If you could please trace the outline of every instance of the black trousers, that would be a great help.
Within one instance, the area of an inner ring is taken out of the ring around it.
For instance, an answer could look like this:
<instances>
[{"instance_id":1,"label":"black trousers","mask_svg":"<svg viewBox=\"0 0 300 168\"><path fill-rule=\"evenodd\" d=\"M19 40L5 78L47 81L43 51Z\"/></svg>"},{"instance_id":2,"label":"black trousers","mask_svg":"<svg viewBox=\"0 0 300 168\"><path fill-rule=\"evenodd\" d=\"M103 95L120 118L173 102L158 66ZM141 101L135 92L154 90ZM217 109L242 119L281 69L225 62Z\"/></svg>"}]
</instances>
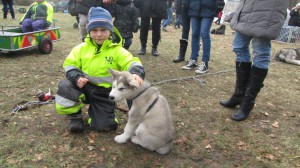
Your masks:
<instances>
[{"instance_id":1,"label":"black trousers","mask_svg":"<svg viewBox=\"0 0 300 168\"><path fill-rule=\"evenodd\" d=\"M89 119L89 123L91 127L98 131L101 131L116 130L118 125L118 121L117 120L114 112L115 110L115 103L109 99L109 94L111 90L112 89L108 89L96 86L92 84L88 84L82 89L81 89L85 95L87 99L87 103L91 104L90 105L88 111Z\"/></svg>"},{"instance_id":2,"label":"black trousers","mask_svg":"<svg viewBox=\"0 0 300 168\"><path fill-rule=\"evenodd\" d=\"M141 21L140 38L141 46L144 48L146 48L148 36L148 34L150 26L150 19L152 19L152 46L153 48L157 48L161 35L161 20L163 19L159 18L141 17Z\"/></svg>"},{"instance_id":3,"label":"black trousers","mask_svg":"<svg viewBox=\"0 0 300 168\"><path fill-rule=\"evenodd\" d=\"M63 80L59 82L57 94L60 96L60 105L64 105L63 102L69 102L67 101L75 102L74 106L80 106L81 103L89 104L88 114L89 116L88 122L92 128L98 131L117 130L118 122L114 113L115 109L115 103L109 99L109 94L111 90L109 87L109 89L97 86L89 83L82 88L81 89L74 85L68 80ZM66 104L67 108L73 108L71 107ZM84 93L84 98L82 97Z\"/></svg>"}]
</instances>

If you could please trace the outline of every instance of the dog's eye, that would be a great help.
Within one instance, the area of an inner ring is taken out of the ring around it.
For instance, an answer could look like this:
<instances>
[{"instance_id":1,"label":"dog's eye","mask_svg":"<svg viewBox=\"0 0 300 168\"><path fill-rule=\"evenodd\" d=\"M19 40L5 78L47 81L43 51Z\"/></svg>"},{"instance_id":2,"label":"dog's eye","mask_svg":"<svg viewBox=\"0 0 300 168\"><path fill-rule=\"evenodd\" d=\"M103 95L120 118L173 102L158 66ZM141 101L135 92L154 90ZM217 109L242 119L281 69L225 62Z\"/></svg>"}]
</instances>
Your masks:
<instances>
[{"instance_id":1,"label":"dog's eye","mask_svg":"<svg viewBox=\"0 0 300 168\"><path fill-rule=\"evenodd\" d=\"M126 89L122 87L118 89L121 91L124 91Z\"/></svg>"}]
</instances>

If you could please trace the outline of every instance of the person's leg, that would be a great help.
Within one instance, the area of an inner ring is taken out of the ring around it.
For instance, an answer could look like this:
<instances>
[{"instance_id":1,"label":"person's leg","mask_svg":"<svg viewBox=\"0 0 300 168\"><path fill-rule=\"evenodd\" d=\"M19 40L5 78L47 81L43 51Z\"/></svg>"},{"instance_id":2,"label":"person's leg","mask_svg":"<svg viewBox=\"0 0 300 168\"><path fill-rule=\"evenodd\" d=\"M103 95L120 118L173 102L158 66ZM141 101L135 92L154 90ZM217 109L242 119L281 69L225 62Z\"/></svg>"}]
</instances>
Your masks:
<instances>
[{"instance_id":1,"label":"person's leg","mask_svg":"<svg viewBox=\"0 0 300 168\"><path fill-rule=\"evenodd\" d=\"M181 14L182 28L182 34L181 38L184 39L188 40L189 36L190 26L190 20L191 20L189 16L188 15L187 10L186 12L182 12Z\"/></svg>"},{"instance_id":2,"label":"person's leg","mask_svg":"<svg viewBox=\"0 0 300 168\"><path fill-rule=\"evenodd\" d=\"M213 21L213 18L201 18L200 21L200 34L203 44L202 61L201 65L200 65L198 70L194 71L197 73L202 74L207 72L208 70L208 63L210 59L211 44L210 31L211 26ZM200 44L199 42L199 46L200 48Z\"/></svg>"},{"instance_id":3,"label":"person's leg","mask_svg":"<svg viewBox=\"0 0 300 168\"><path fill-rule=\"evenodd\" d=\"M241 121L247 118L249 114L252 110L254 106L255 102L255 100L258 94L263 86L263 83L267 75L270 62L271 45L271 41L267 39L259 38L253 38L252 43L254 57L253 62L253 66L252 66L248 83L246 90L245 96L239 108L236 112L237 113L233 114L232 119L236 121Z\"/></svg>"},{"instance_id":4,"label":"person's leg","mask_svg":"<svg viewBox=\"0 0 300 168\"><path fill-rule=\"evenodd\" d=\"M250 42L252 39L252 37L247 36L237 31L235 31L235 33L233 41L233 51L235 52L236 56L236 61L239 62L251 62L251 56L249 48Z\"/></svg>"},{"instance_id":5,"label":"person's leg","mask_svg":"<svg viewBox=\"0 0 300 168\"><path fill-rule=\"evenodd\" d=\"M140 55L144 55L146 52L147 42L149 29L150 23L150 18L148 17L141 17L141 21L140 36L141 49L138 54Z\"/></svg>"},{"instance_id":6,"label":"person's leg","mask_svg":"<svg viewBox=\"0 0 300 168\"><path fill-rule=\"evenodd\" d=\"M15 19L15 14L13 6L13 0L8 0L8 3L11 15L12 19Z\"/></svg>"},{"instance_id":7,"label":"person's leg","mask_svg":"<svg viewBox=\"0 0 300 168\"><path fill-rule=\"evenodd\" d=\"M200 46L200 41L201 25L201 18L199 17L193 17L191 18L192 30L192 39L191 44L192 42L191 47L191 59L194 60L198 61Z\"/></svg>"},{"instance_id":8,"label":"person's leg","mask_svg":"<svg viewBox=\"0 0 300 168\"><path fill-rule=\"evenodd\" d=\"M56 112L61 115L68 115L70 120L69 129L70 132L82 132L83 130L83 122L81 112L81 108L85 106L82 102L86 101L86 98L84 94L78 87L74 85L68 80L64 79L65 80L61 80L58 84L58 88L57 93L55 99L55 104Z\"/></svg>"},{"instance_id":9,"label":"person's leg","mask_svg":"<svg viewBox=\"0 0 300 168\"><path fill-rule=\"evenodd\" d=\"M161 27L160 21L161 23L161 18L159 18L155 17L157 18L152 18L152 55L155 56L159 56L159 54L157 50L157 49L159 42L159 41L161 37L161 32L160 25Z\"/></svg>"},{"instance_id":10,"label":"person's leg","mask_svg":"<svg viewBox=\"0 0 300 168\"><path fill-rule=\"evenodd\" d=\"M182 66L181 69L186 70L190 70L197 67L198 65L197 63L199 55L200 45L200 25L201 19L198 17L193 17L191 18L192 30L192 43L191 47L192 47L191 57L190 59L185 66Z\"/></svg>"},{"instance_id":11,"label":"person's leg","mask_svg":"<svg viewBox=\"0 0 300 168\"><path fill-rule=\"evenodd\" d=\"M118 126L118 121L114 113L115 107L115 103L109 99L109 97L110 89L100 88L102 87L95 87L98 88L94 90L91 95L90 104L88 111L89 119L88 117L88 122L91 128L92 128L98 131L103 131L116 130Z\"/></svg>"},{"instance_id":12,"label":"person's leg","mask_svg":"<svg viewBox=\"0 0 300 168\"><path fill-rule=\"evenodd\" d=\"M164 20L163 27L164 31L165 29L169 24L172 20L173 16L173 12L172 7L171 7L167 9L168 17L168 18Z\"/></svg>"},{"instance_id":13,"label":"person's leg","mask_svg":"<svg viewBox=\"0 0 300 168\"><path fill-rule=\"evenodd\" d=\"M48 27L48 25L46 21L42 19L38 19L40 20L36 20L32 22L32 27L33 31L38 31L43 30Z\"/></svg>"},{"instance_id":14,"label":"person's leg","mask_svg":"<svg viewBox=\"0 0 300 168\"><path fill-rule=\"evenodd\" d=\"M125 38L124 41L125 41L124 44L124 48L128 50L130 47L132 43L132 38Z\"/></svg>"},{"instance_id":15,"label":"person's leg","mask_svg":"<svg viewBox=\"0 0 300 168\"><path fill-rule=\"evenodd\" d=\"M245 94L247 86L249 79L252 63L251 60L251 56L249 50L249 45L252 38L244 35L236 31L234 36L233 43L233 50L236 54L236 79L235 90L233 94L230 99L226 100L221 100L219 103L225 107L231 108L241 104L242 103L245 96Z\"/></svg>"},{"instance_id":16,"label":"person's leg","mask_svg":"<svg viewBox=\"0 0 300 168\"><path fill-rule=\"evenodd\" d=\"M213 18L202 18L200 23L201 29L200 35L203 43L203 47L202 62L208 62L210 59L211 43L210 30L213 20Z\"/></svg>"},{"instance_id":17,"label":"person's leg","mask_svg":"<svg viewBox=\"0 0 300 168\"><path fill-rule=\"evenodd\" d=\"M23 33L30 32L34 31L33 30L32 28L32 24L33 20L30 18L26 18L28 19L24 19L22 23L21 28Z\"/></svg>"},{"instance_id":18,"label":"person's leg","mask_svg":"<svg viewBox=\"0 0 300 168\"><path fill-rule=\"evenodd\" d=\"M267 39L259 38L253 38L252 43L253 53L254 57L253 61L253 65L256 67L264 69L269 69L271 53L271 41Z\"/></svg>"},{"instance_id":19,"label":"person's leg","mask_svg":"<svg viewBox=\"0 0 300 168\"><path fill-rule=\"evenodd\" d=\"M8 7L7 8L8 4L7 0L2 0L3 8L3 18L6 19L7 19Z\"/></svg>"},{"instance_id":20,"label":"person's leg","mask_svg":"<svg viewBox=\"0 0 300 168\"><path fill-rule=\"evenodd\" d=\"M88 33L86 28L87 20L87 16L82 14L80 14L78 15L79 19L79 31L81 40L82 40L83 42L86 37Z\"/></svg>"},{"instance_id":21,"label":"person's leg","mask_svg":"<svg viewBox=\"0 0 300 168\"><path fill-rule=\"evenodd\" d=\"M180 20L180 15L177 15L176 13L176 18L174 23L174 27L175 29L179 28Z\"/></svg>"},{"instance_id":22,"label":"person's leg","mask_svg":"<svg viewBox=\"0 0 300 168\"><path fill-rule=\"evenodd\" d=\"M181 14L182 30L182 38L180 40L180 45L179 56L176 57L173 61L174 63L178 63L184 61L185 59L186 50L188 46L188 40L190 28L190 16L189 18L186 10L185 12L183 8Z\"/></svg>"}]
</instances>

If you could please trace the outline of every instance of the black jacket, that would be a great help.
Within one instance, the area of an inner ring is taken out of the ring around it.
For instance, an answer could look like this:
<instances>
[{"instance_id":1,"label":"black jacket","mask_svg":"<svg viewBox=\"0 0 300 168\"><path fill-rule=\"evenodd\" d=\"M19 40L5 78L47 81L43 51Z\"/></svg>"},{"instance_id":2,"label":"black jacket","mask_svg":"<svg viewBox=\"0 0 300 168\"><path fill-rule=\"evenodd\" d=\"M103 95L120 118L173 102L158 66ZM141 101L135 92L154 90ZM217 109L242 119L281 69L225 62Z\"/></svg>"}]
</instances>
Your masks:
<instances>
[{"instance_id":1,"label":"black jacket","mask_svg":"<svg viewBox=\"0 0 300 168\"><path fill-rule=\"evenodd\" d=\"M131 0L118 0L108 8L108 10L115 19L114 21L114 25L119 31L123 39L124 38L133 38L133 33L131 32L137 32L138 30L139 22L138 17L138 13L137 9L134 5Z\"/></svg>"},{"instance_id":2,"label":"black jacket","mask_svg":"<svg viewBox=\"0 0 300 168\"><path fill-rule=\"evenodd\" d=\"M134 4L140 11L139 13L140 17L148 17L166 19L167 17L167 0L134 0Z\"/></svg>"},{"instance_id":3,"label":"black jacket","mask_svg":"<svg viewBox=\"0 0 300 168\"><path fill-rule=\"evenodd\" d=\"M217 5L217 0L189 0L189 3L188 16L193 17L214 17L216 13Z\"/></svg>"},{"instance_id":4,"label":"black jacket","mask_svg":"<svg viewBox=\"0 0 300 168\"><path fill-rule=\"evenodd\" d=\"M89 11L90 8L93 7L103 7L103 0L82 0L81 4L80 2L77 2L76 7L76 11L77 13L87 15Z\"/></svg>"}]
</instances>

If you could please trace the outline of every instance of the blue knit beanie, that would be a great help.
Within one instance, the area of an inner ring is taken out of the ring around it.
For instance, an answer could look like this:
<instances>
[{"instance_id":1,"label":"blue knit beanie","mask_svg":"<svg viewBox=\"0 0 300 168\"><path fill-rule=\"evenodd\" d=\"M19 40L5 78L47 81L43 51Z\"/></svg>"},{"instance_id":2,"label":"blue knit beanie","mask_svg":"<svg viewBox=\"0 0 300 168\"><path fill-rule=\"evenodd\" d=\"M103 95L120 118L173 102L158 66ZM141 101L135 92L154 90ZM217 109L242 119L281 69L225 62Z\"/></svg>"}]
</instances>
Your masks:
<instances>
[{"instance_id":1,"label":"blue knit beanie","mask_svg":"<svg viewBox=\"0 0 300 168\"><path fill-rule=\"evenodd\" d=\"M113 31L113 22L111 14L106 10L104 8L98 7L91 7L88 14L87 19L88 19L87 28L87 32L89 33L91 29L98 27L103 27L109 29L112 33Z\"/></svg>"}]
</instances>

